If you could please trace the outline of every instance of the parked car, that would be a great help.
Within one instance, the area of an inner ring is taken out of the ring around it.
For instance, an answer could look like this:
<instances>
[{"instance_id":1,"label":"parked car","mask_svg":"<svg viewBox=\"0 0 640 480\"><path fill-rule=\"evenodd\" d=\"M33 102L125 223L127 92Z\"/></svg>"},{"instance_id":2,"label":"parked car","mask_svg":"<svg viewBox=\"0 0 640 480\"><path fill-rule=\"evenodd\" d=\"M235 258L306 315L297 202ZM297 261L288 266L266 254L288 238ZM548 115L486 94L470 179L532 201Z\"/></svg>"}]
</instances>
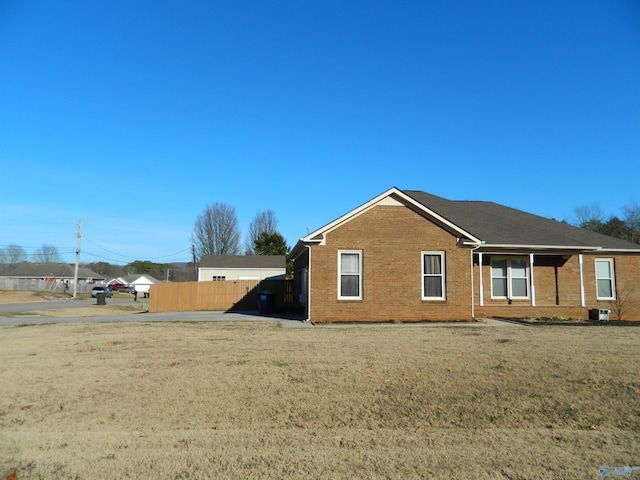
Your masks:
<instances>
[{"instance_id":1,"label":"parked car","mask_svg":"<svg viewBox=\"0 0 640 480\"><path fill-rule=\"evenodd\" d=\"M109 286L112 291L120 291L124 288L126 288L124 284L114 284Z\"/></svg>"},{"instance_id":2,"label":"parked car","mask_svg":"<svg viewBox=\"0 0 640 480\"><path fill-rule=\"evenodd\" d=\"M121 293L133 293L134 291L134 287L130 286L127 286L122 288L118 291Z\"/></svg>"},{"instance_id":3,"label":"parked car","mask_svg":"<svg viewBox=\"0 0 640 480\"><path fill-rule=\"evenodd\" d=\"M97 297L98 292L99 293L105 293L107 298L108 296L110 299L113 295L113 294L112 290L107 286L97 286L93 288L91 292L91 297Z\"/></svg>"}]
</instances>

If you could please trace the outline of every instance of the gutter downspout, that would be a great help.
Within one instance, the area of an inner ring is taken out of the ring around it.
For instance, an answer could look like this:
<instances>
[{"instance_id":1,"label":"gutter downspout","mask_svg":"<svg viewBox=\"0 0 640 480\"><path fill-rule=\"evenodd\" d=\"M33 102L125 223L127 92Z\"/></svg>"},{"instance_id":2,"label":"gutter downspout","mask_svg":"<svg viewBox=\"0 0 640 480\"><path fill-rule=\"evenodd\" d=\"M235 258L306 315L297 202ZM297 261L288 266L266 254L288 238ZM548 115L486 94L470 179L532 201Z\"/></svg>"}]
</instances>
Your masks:
<instances>
[{"instance_id":1,"label":"gutter downspout","mask_svg":"<svg viewBox=\"0 0 640 480\"><path fill-rule=\"evenodd\" d=\"M473 258L474 252L482 245L478 245L472 248L470 252L471 268L470 275L471 273L471 310L472 320L476 319L475 318L475 310L474 287L474 269ZM480 288L479 292L480 298L480 304L482 307L482 294L483 290L482 285L482 253L478 253L479 257L479 262Z\"/></svg>"},{"instance_id":2,"label":"gutter downspout","mask_svg":"<svg viewBox=\"0 0 640 480\"><path fill-rule=\"evenodd\" d=\"M311 312L311 250L310 245L304 245L308 250L308 260L307 283L307 318L303 321L312 323L310 314Z\"/></svg>"},{"instance_id":3,"label":"gutter downspout","mask_svg":"<svg viewBox=\"0 0 640 480\"><path fill-rule=\"evenodd\" d=\"M479 300L479 304L480 306L484 306L484 295L483 274L483 254L484 253L480 252L478 253L479 257L479 294L480 296Z\"/></svg>"},{"instance_id":4,"label":"gutter downspout","mask_svg":"<svg viewBox=\"0 0 640 480\"><path fill-rule=\"evenodd\" d=\"M580 285L581 307L586 307L585 300L584 276L583 271L583 254L579 254L578 259L579 257L579 263Z\"/></svg>"},{"instance_id":5,"label":"gutter downspout","mask_svg":"<svg viewBox=\"0 0 640 480\"><path fill-rule=\"evenodd\" d=\"M533 307L536 307L536 292L535 288L534 265L534 253L530 253L530 260L529 258L530 265L530 269L531 291L531 302Z\"/></svg>"}]
</instances>

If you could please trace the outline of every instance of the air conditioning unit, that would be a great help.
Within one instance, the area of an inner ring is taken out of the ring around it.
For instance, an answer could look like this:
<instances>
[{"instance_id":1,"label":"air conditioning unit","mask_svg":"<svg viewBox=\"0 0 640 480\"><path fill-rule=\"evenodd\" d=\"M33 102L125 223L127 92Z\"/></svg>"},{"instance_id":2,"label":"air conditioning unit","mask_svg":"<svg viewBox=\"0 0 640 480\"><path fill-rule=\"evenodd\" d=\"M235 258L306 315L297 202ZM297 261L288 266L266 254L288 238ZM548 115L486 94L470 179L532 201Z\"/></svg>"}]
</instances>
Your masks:
<instances>
[{"instance_id":1,"label":"air conditioning unit","mask_svg":"<svg viewBox=\"0 0 640 480\"><path fill-rule=\"evenodd\" d=\"M611 312L611 310L607 309L590 309L589 312L589 319L591 320L604 321L609 321L609 316Z\"/></svg>"}]
</instances>

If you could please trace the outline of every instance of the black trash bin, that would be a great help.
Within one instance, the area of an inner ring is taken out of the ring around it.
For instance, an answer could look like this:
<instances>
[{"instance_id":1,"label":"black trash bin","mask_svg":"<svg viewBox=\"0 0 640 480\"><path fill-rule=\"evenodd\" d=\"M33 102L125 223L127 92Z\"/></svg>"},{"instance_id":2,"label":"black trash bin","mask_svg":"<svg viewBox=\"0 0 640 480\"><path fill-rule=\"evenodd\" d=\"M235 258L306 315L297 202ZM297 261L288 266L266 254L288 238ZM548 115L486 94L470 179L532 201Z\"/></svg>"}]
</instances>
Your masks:
<instances>
[{"instance_id":1,"label":"black trash bin","mask_svg":"<svg viewBox=\"0 0 640 480\"><path fill-rule=\"evenodd\" d=\"M106 305L106 293L102 292L96 293L97 305Z\"/></svg>"},{"instance_id":2,"label":"black trash bin","mask_svg":"<svg viewBox=\"0 0 640 480\"><path fill-rule=\"evenodd\" d=\"M275 293L269 292L270 291L258 292L258 298L259 314L263 315L268 314L273 312L275 307Z\"/></svg>"}]
</instances>

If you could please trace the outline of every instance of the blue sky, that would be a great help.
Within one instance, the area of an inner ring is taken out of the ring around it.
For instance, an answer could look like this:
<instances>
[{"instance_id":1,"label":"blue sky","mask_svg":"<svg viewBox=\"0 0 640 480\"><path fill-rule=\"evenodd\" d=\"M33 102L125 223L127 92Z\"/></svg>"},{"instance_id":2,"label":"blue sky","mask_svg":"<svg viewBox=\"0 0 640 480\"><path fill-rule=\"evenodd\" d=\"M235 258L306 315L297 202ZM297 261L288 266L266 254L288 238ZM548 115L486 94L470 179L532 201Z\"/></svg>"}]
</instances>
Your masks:
<instances>
[{"instance_id":1,"label":"blue sky","mask_svg":"<svg viewBox=\"0 0 640 480\"><path fill-rule=\"evenodd\" d=\"M451 199L492 201L547 217L572 220L575 207L597 203L607 215L622 216L622 207L640 201L640 3L632 0L471 1L299 0L246 1L0 0L0 248L17 243L30 253L44 244L56 245L67 261L73 261L77 220L84 220L81 262L190 261L190 235L197 216L210 203L223 202L235 207L243 234L258 210L272 209L290 247L299 238L392 187L421 190Z\"/></svg>"}]
</instances>

